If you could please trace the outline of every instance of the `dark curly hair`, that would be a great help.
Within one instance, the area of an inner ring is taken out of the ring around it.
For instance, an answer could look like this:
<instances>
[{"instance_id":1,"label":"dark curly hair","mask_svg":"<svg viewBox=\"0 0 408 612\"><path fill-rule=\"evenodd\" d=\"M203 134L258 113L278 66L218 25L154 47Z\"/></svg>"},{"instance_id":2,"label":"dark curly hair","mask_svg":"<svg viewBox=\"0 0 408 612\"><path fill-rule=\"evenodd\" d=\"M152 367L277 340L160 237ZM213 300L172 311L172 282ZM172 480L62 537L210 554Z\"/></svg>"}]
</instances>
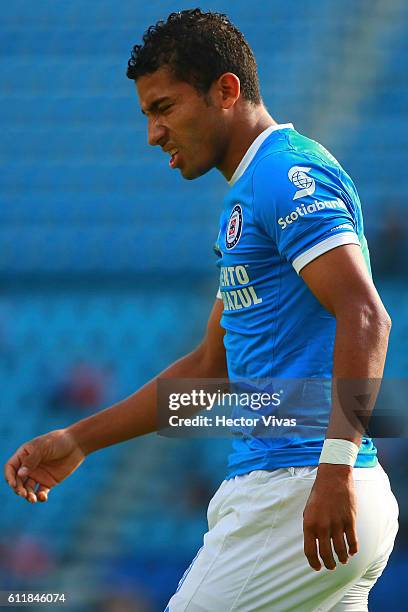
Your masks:
<instances>
[{"instance_id":1,"label":"dark curly hair","mask_svg":"<svg viewBox=\"0 0 408 612\"><path fill-rule=\"evenodd\" d=\"M127 74L128 78L136 81L141 76L152 73L162 66L168 66L177 79L191 84L204 95L208 92L213 82L225 72L233 72L240 80L242 98L255 104L260 104L261 98L256 61L250 47L242 34L230 21L226 15L214 12L203 12L198 8L170 14L166 21L160 21L148 28L143 37L143 45L134 45L128 64Z\"/></svg>"}]
</instances>

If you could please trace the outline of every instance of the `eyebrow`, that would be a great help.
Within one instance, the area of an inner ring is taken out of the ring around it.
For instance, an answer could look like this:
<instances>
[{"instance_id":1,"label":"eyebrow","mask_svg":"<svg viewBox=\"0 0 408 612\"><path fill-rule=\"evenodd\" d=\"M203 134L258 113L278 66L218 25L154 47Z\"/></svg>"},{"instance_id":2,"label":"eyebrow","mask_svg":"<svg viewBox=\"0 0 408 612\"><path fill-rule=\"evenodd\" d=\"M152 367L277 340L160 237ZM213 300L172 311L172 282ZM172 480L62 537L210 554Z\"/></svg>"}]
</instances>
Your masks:
<instances>
[{"instance_id":1,"label":"eyebrow","mask_svg":"<svg viewBox=\"0 0 408 612\"><path fill-rule=\"evenodd\" d=\"M156 110L159 105L165 101L171 100L168 96L164 96L157 99L145 110L141 109L141 111L143 115L147 115L148 113L153 111Z\"/></svg>"}]
</instances>

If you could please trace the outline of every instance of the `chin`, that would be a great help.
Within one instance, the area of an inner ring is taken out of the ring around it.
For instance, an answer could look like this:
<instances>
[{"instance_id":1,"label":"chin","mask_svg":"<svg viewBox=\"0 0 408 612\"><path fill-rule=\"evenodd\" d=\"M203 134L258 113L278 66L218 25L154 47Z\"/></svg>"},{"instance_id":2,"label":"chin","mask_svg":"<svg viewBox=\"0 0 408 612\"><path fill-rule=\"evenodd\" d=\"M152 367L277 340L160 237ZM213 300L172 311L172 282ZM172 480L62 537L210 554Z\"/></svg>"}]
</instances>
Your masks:
<instances>
[{"instance_id":1,"label":"chin","mask_svg":"<svg viewBox=\"0 0 408 612\"><path fill-rule=\"evenodd\" d=\"M189 180L193 180L202 176L211 170L211 169L215 166L211 165L209 167L201 168L180 168L180 171L184 179Z\"/></svg>"},{"instance_id":2,"label":"chin","mask_svg":"<svg viewBox=\"0 0 408 612\"><path fill-rule=\"evenodd\" d=\"M202 175L195 173L187 173L181 172L182 176L185 180L193 180L197 178Z\"/></svg>"}]
</instances>

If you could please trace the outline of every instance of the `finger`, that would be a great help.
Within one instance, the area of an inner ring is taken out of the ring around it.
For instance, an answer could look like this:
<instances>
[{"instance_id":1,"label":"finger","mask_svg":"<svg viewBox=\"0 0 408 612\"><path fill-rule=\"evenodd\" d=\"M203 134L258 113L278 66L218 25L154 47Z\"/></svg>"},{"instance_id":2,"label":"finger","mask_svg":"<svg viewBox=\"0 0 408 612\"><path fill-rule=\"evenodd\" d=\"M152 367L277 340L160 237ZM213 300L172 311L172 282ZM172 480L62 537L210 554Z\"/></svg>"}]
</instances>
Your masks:
<instances>
[{"instance_id":1,"label":"finger","mask_svg":"<svg viewBox=\"0 0 408 612\"><path fill-rule=\"evenodd\" d=\"M334 550L339 560L342 564L346 564L348 561L348 554L344 537L343 531L342 530L332 534L332 539Z\"/></svg>"},{"instance_id":2,"label":"finger","mask_svg":"<svg viewBox=\"0 0 408 612\"><path fill-rule=\"evenodd\" d=\"M32 471L36 468L41 461L41 455L38 447L33 445L32 442L24 445L19 453L19 457L21 464L17 472L17 475L23 478L29 476Z\"/></svg>"},{"instance_id":3,"label":"finger","mask_svg":"<svg viewBox=\"0 0 408 612\"><path fill-rule=\"evenodd\" d=\"M14 489L15 493L25 498L27 494L22 477L18 475L18 473L21 467L21 459L22 449L19 449L10 459L7 463L5 469L6 479L10 486Z\"/></svg>"},{"instance_id":4,"label":"finger","mask_svg":"<svg viewBox=\"0 0 408 612\"><path fill-rule=\"evenodd\" d=\"M323 562L325 567L330 570L334 570L336 567L336 563L334 557L328 530L326 530L318 535L319 555Z\"/></svg>"},{"instance_id":5,"label":"finger","mask_svg":"<svg viewBox=\"0 0 408 612\"><path fill-rule=\"evenodd\" d=\"M9 463L8 462L5 466L4 475L5 473L5 479L8 484L11 488L15 488L16 486L16 471L14 467Z\"/></svg>"},{"instance_id":6,"label":"finger","mask_svg":"<svg viewBox=\"0 0 408 612\"><path fill-rule=\"evenodd\" d=\"M48 500L48 496L50 489L47 487L40 485L37 491L37 498L39 502L45 502Z\"/></svg>"},{"instance_id":7,"label":"finger","mask_svg":"<svg viewBox=\"0 0 408 612\"><path fill-rule=\"evenodd\" d=\"M27 492L27 500L32 503L36 503L37 501L37 496L35 492L35 487L36 489L37 484L35 480L31 478L28 478L25 482L25 488Z\"/></svg>"},{"instance_id":8,"label":"finger","mask_svg":"<svg viewBox=\"0 0 408 612\"><path fill-rule=\"evenodd\" d=\"M40 461L40 454L36 448L31 443L27 443L19 448L7 462L5 468L5 477L10 486L20 495L25 490L20 481L29 475L30 470L36 467Z\"/></svg>"},{"instance_id":9,"label":"finger","mask_svg":"<svg viewBox=\"0 0 408 612\"><path fill-rule=\"evenodd\" d=\"M348 545L348 554L351 556L357 553L358 551L358 539L355 524L352 525L347 527L346 526L345 532Z\"/></svg>"},{"instance_id":10,"label":"finger","mask_svg":"<svg viewBox=\"0 0 408 612\"><path fill-rule=\"evenodd\" d=\"M308 532L305 528L304 537L304 553L307 559L309 564L315 571L319 571L321 568L321 564L318 555L317 542L314 534Z\"/></svg>"},{"instance_id":11,"label":"finger","mask_svg":"<svg viewBox=\"0 0 408 612\"><path fill-rule=\"evenodd\" d=\"M24 486L24 484L22 478L18 476L16 476L16 483L15 492L19 495L25 498L26 498L27 494L27 492Z\"/></svg>"},{"instance_id":12,"label":"finger","mask_svg":"<svg viewBox=\"0 0 408 612\"><path fill-rule=\"evenodd\" d=\"M9 460L6 464L4 471L6 480L11 487L15 489L17 485L16 480L17 471L21 466L21 462L17 451Z\"/></svg>"}]
</instances>

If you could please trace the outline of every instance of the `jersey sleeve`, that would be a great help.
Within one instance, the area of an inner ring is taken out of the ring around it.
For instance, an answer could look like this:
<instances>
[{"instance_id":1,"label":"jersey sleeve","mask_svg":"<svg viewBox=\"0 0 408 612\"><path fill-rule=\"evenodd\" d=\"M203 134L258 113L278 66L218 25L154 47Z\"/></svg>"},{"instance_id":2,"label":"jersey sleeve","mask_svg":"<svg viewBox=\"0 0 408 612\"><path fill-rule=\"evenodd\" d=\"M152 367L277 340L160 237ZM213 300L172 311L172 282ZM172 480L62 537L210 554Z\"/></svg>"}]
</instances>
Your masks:
<instances>
[{"instance_id":1,"label":"jersey sleeve","mask_svg":"<svg viewBox=\"0 0 408 612\"><path fill-rule=\"evenodd\" d=\"M326 164L317 157L304 155L285 153L268 155L258 163L253 174L253 212L255 220L261 228L275 243L281 256L291 263L298 274L304 266L327 251L345 244L360 244L357 229L354 197L343 178L339 166Z\"/></svg>"}]
</instances>

